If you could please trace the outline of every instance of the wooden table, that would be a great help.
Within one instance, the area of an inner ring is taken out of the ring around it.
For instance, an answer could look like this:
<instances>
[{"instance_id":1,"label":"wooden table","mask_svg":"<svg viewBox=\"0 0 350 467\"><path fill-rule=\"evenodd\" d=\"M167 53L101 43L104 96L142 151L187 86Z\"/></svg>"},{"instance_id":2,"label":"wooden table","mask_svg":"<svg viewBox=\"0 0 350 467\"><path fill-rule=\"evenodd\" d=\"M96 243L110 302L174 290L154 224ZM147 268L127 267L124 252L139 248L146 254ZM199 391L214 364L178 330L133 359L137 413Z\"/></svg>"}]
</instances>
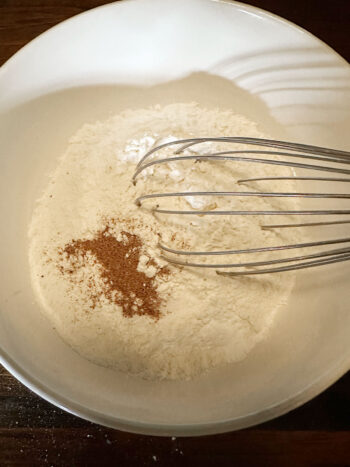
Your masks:
<instances>
[{"instance_id":1,"label":"wooden table","mask_svg":"<svg viewBox=\"0 0 350 467\"><path fill-rule=\"evenodd\" d=\"M162 438L134 435L109 429L84 421L58 409L36 396L18 382L0 367L0 466L99 466L104 465L135 466L162 465L169 466L302 466L350 466L350 373L317 398L289 414L254 428L228 434L197 438ZM0 65L21 47L39 34L62 20L106 2L99 0L0 0ZM326 2L319 0L249 0L244 2L272 11L304 27L328 43L344 57L350 61L349 27L350 23L350 0L334 0Z\"/></svg>"}]
</instances>

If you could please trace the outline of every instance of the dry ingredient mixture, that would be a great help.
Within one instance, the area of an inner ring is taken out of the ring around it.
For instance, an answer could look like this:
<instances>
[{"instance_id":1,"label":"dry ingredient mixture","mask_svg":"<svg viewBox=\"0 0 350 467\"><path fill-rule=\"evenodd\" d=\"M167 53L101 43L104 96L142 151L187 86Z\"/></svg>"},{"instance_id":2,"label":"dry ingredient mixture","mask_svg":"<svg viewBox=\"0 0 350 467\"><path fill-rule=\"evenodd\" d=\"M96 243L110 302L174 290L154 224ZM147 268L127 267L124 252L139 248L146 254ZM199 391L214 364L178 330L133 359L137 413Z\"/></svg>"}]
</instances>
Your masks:
<instances>
[{"instance_id":1,"label":"dry ingredient mixture","mask_svg":"<svg viewBox=\"0 0 350 467\"><path fill-rule=\"evenodd\" d=\"M124 316L130 317L136 314L141 315L147 315L155 318L159 318L161 301L158 295L154 277L150 277L137 269L140 261L142 242L138 236L122 231L121 235L122 239L118 241L109 231L108 224L103 231L97 232L93 240L73 240L60 251L60 255L66 257L71 265L67 268L61 267L61 273L66 274L75 274L86 260L87 255L91 254L95 263L100 265L101 269L100 274L104 284L101 294L111 302L120 306ZM99 296L96 294L93 282L90 282L90 296L93 301L92 308L96 308ZM163 266L157 274L167 274L167 268ZM148 259L148 264L155 264L152 259Z\"/></svg>"},{"instance_id":2,"label":"dry ingredient mixture","mask_svg":"<svg viewBox=\"0 0 350 467\"><path fill-rule=\"evenodd\" d=\"M154 166L140 175L135 187L131 180L138 161L151 148L164 142L196 136L241 136L264 137L255 124L242 116L229 111L202 108L194 103L125 111L105 121L85 125L73 136L33 214L29 230L29 257L33 284L43 311L66 342L82 355L96 363L151 379L170 379L191 378L217 365L241 360L267 335L277 312L287 302L294 284L294 273L232 278L217 275L214 269L180 267L169 264L161 257L158 242L179 250L206 250L244 248L295 242L300 234L290 230L261 230L262 223L270 223L271 218L264 216L183 216L151 213L156 203L171 209L217 210L228 209L295 209L297 201L293 199L261 198L197 197L173 198L150 200L137 207L134 200L142 194L178 191L253 191L262 185L237 185L239 178L292 174L288 168L261 164L180 161ZM217 143L206 143L186 151L203 154L224 149ZM244 255L220 256L220 262L237 262L248 259ZM271 180L263 185L264 190L281 191ZM294 181L285 181L284 191L295 191ZM175 149L167 147L157 157L170 156ZM218 261L217 257L205 257L200 260L207 263ZM265 259L267 254L260 254L259 259Z\"/></svg>"}]
</instances>

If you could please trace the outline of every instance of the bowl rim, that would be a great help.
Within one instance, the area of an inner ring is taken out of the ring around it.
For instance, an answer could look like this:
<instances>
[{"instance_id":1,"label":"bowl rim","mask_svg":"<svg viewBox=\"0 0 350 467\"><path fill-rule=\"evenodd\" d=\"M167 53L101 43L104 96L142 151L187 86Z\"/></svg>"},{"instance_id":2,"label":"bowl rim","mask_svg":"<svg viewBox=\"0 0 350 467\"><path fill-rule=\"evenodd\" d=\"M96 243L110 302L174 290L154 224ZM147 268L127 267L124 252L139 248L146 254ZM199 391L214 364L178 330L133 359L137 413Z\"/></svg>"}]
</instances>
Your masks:
<instances>
[{"instance_id":1,"label":"bowl rim","mask_svg":"<svg viewBox=\"0 0 350 467\"><path fill-rule=\"evenodd\" d=\"M149 423L113 417L98 411L92 410L65 397L61 396L27 372L24 368L17 364L7 353L0 349L0 363L17 379L33 392L48 402L67 412L86 420L107 427L137 434L163 436L197 436L218 434L243 429L269 421L291 411L307 402L321 393L345 374L349 369L349 362L345 358L340 366L335 365L322 374L314 381L300 390L292 397L271 405L259 411L249 413L242 416L217 422L208 423L174 424Z\"/></svg>"},{"instance_id":2,"label":"bowl rim","mask_svg":"<svg viewBox=\"0 0 350 467\"><path fill-rule=\"evenodd\" d=\"M169 424L142 422L134 420L119 418L91 409L65 397L61 396L45 384L29 373L6 352L0 347L0 362L15 378L40 397L61 409L88 421L108 427L133 433L162 436L193 436L217 434L245 428L266 422L284 414L302 405L320 394L345 374L350 368L350 351L348 356L344 356L341 361L329 368L315 380L301 389L291 397L266 407L261 410L253 412L231 419L206 423L199 423ZM308 31L288 20L260 8L233 0L207 0L216 3L230 4L242 11L253 13L261 17L271 19L305 34L320 44L331 53L336 56L347 65L349 65L347 61L330 46ZM53 30L61 28L63 24L74 20L79 16L85 15L104 8L114 8L122 2L118 1L96 7L73 16L53 26L36 37L20 49L0 66L0 72L19 57L27 48ZM139 0L123 0L133 2Z\"/></svg>"}]
</instances>

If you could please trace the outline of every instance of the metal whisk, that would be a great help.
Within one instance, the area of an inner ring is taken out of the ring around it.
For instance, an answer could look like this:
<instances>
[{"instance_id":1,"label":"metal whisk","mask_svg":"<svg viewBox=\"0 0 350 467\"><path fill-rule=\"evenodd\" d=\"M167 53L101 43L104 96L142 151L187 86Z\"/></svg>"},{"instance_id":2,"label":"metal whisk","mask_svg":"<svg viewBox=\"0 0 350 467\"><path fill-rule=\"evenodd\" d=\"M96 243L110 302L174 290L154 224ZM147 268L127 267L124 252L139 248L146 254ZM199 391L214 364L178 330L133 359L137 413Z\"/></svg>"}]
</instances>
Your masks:
<instances>
[{"instance_id":1,"label":"metal whisk","mask_svg":"<svg viewBox=\"0 0 350 467\"><path fill-rule=\"evenodd\" d=\"M217 138L194 138L172 141L153 148L141 159L133 176L133 181L136 185L138 176L148 168L176 161L226 161L284 166L296 169L334 174L326 177L304 176L246 178L238 180L237 184L270 180L297 180L344 183L350 183L350 169L343 168L350 163L350 152L308 145L273 140L244 137L219 137ZM163 244L158 244L167 262L189 267L214 268L220 275L252 275L295 270L331 264L350 260L350 246L336 249L320 250L313 253L279 259L223 264L205 264L198 262L180 260L181 257L202 257L210 255L228 255L249 254L287 250L294 250L340 244L350 244L350 237L311 242L245 249L206 251L189 251L173 249ZM233 191L188 191L184 192L160 193L145 194L136 199L136 203L139 207L147 200L174 197L220 196L227 197L252 197L350 199L350 194L336 193L287 192ZM152 212L164 214L220 216L220 215L261 216L272 215L327 216L350 215L350 210L339 209L283 210L179 210L163 209L157 205ZM253 145L255 149L249 150L235 149L203 154L182 154L185 150L206 142ZM350 223L350 219L321 220L320 221L263 225L261 229L273 229L320 226ZM169 146L177 147L172 156L149 160L150 156ZM233 269L233 271L220 271L220 269ZM271 156L279 156L278 160L271 158ZM167 253L174 255L172 258Z\"/></svg>"}]
</instances>

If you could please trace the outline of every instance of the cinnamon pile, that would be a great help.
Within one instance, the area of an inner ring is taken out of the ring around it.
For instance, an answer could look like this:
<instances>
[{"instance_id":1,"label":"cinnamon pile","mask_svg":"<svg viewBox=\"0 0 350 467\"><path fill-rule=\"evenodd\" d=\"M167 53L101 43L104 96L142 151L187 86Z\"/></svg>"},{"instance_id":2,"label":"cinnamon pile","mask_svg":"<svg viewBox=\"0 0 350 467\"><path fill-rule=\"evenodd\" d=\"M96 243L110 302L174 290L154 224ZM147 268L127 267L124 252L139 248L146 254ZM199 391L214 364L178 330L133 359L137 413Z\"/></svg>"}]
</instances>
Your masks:
<instances>
[{"instance_id":1,"label":"cinnamon pile","mask_svg":"<svg viewBox=\"0 0 350 467\"><path fill-rule=\"evenodd\" d=\"M143 272L137 270L141 254L142 242L139 236L123 231L122 235L123 241L118 241L110 232L108 225L104 230L98 232L92 240L73 240L60 251L61 256L69 260L69 268L61 269L62 273L74 274L81 266L81 259L86 262L88 253L93 256L95 261L101 266L101 277L103 281L103 295L110 301L122 307L124 316L129 317L136 315L147 315L154 318L159 318L161 301L156 289L155 280L158 275L168 274L167 268L161 268L154 277L149 277ZM93 286L90 282L89 287L91 291L90 297L94 308L99 299ZM148 264L156 265L151 259Z\"/></svg>"}]
</instances>

